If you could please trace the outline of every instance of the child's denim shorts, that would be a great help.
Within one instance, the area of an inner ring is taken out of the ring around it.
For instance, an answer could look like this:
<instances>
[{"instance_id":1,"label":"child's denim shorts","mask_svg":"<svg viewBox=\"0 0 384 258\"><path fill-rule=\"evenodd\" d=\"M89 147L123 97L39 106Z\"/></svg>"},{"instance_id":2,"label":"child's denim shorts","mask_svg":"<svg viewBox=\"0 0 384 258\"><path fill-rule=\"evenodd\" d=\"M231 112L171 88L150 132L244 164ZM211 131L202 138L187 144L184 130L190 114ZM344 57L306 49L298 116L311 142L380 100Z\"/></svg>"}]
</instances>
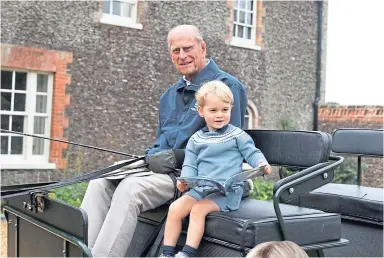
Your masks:
<instances>
[{"instance_id":1,"label":"child's denim shorts","mask_svg":"<svg viewBox=\"0 0 384 258\"><path fill-rule=\"evenodd\" d=\"M226 196L221 193L222 192L213 191L209 189L206 188L208 187L196 187L189 190L186 194L192 197L198 201L205 199L209 199L217 204L221 211L233 211L238 209L239 208L243 193L243 189L240 185L239 187L233 187L233 191L228 192Z\"/></svg>"}]
</instances>

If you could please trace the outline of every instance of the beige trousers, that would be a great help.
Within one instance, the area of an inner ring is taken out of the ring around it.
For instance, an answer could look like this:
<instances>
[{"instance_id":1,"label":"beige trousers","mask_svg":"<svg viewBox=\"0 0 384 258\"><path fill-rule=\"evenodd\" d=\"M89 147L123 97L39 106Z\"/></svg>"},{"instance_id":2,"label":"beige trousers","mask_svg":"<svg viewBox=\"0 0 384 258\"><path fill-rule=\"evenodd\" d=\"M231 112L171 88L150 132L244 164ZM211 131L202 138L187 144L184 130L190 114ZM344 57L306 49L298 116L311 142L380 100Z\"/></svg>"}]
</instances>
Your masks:
<instances>
[{"instance_id":1,"label":"beige trousers","mask_svg":"<svg viewBox=\"0 0 384 258\"><path fill-rule=\"evenodd\" d=\"M90 181L82 203L81 208L85 210L88 216L88 245L92 250L93 257L124 257L130 244L136 227L138 216L140 213L157 207L169 201L174 195L174 184L171 178L165 174L156 174L151 172L128 175L122 180L107 179L103 178Z\"/></svg>"}]
</instances>

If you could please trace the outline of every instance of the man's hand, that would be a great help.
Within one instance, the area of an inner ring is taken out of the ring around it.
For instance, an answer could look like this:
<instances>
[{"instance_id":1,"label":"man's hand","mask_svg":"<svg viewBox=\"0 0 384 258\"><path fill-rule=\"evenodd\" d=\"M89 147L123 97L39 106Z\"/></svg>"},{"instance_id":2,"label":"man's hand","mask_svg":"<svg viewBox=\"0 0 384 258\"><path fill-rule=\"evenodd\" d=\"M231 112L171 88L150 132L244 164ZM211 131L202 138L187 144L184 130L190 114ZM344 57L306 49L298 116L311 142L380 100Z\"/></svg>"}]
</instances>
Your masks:
<instances>
[{"instance_id":1,"label":"man's hand","mask_svg":"<svg viewBox=\"0 0 384 258\"><path fill-rule=\"evenodd\" d=\"M188 189L187 185L179 181L177 181L177 189L181 192L183 192Z\"/></svg>"},{"instance_id":2,"label":"man's hand","mask_svg":"<svg viewBox=\"0 0 384 258\"><path fill-rule=\"evenodd\" d=\"M272 169L272 168L269 164L262 162L260 163L259 163L258 167L260 167L266 165L264 169L265 173L265 174L269 175L271 173Z\"/></svg>"}]
</instances>

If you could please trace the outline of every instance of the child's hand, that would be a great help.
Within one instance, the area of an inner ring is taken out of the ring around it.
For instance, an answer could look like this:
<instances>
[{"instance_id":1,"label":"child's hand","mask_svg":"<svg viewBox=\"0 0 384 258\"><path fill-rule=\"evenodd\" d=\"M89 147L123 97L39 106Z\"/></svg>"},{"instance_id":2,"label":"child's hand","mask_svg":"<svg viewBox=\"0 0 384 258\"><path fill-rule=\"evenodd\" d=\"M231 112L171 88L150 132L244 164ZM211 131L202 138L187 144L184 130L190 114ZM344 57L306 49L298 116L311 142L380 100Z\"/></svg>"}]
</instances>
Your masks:
<instances>
[{"instance_id":1,"label":"child's hand","mask_svg":"<svg viewBox=\"0 0 384 258\"><path fill-rule=\"evenodd\" d=\"M269 164L261 162L262 163L259 163L258 167L260 167L266 165L264 169L265 173L265 174L269 175L271 173L272 169L272 168Z\"/></svg>"},{"instance_id":2,"label":"child's hand","mask_svg":"<svg viewBox=\"0 0 384 258\"><path fill-rule=\"evenodd\" d=\"M177 188L180 192L184 192L188 188L187 185L179 181L177 181Z\"/></svg>"}]
</instances>

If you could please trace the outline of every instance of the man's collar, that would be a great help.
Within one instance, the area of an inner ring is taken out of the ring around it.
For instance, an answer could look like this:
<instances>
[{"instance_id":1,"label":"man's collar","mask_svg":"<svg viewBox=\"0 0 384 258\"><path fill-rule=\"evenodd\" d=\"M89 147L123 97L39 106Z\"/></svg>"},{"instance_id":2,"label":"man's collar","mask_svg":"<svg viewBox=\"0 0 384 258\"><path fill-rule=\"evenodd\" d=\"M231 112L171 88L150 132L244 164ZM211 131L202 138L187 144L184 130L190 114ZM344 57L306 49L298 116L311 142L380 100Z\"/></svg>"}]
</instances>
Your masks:
<instances>
[{"instance_id":1,"label":"man's collar","mask_svg":"<svg viewBox=\"0 0 384 258\"><path fill-rule=\"evenodd\" d=\"M211 57L208 61L207 65L197 74L192 78L191 83L190 85L187 85L186 81L187 81L184 76L182 77L181 82L176 89L177 90L178 90L185 87L189 90L192 90L197 91L203 82L210 81L219 71L219 69L215 62L214 62L212 58Z\"/></svg>"},{"instance_id":2,"label":"man's collar","mask_svg":"<svg viewBox=\"0 0 384 258\"><path fill-rule=\"evenodd\" d=\"M187 80L185 75L183 75L182 78L185 82L188 87L191 83L191 81Z\"/></svg>"},{"instance_id":3,"label":"man's collar","mask_svg":"<svg viewBox=\"0 0 384 258\"><path fill-rule=\"evenodd\" d=\"M219 129L218 129L214 131L220 134L224 133L227 129L228 128L228 124ZM206 126L201 129L203 132L209 132L208 126Z\"/></svg>"}]
</instances>

